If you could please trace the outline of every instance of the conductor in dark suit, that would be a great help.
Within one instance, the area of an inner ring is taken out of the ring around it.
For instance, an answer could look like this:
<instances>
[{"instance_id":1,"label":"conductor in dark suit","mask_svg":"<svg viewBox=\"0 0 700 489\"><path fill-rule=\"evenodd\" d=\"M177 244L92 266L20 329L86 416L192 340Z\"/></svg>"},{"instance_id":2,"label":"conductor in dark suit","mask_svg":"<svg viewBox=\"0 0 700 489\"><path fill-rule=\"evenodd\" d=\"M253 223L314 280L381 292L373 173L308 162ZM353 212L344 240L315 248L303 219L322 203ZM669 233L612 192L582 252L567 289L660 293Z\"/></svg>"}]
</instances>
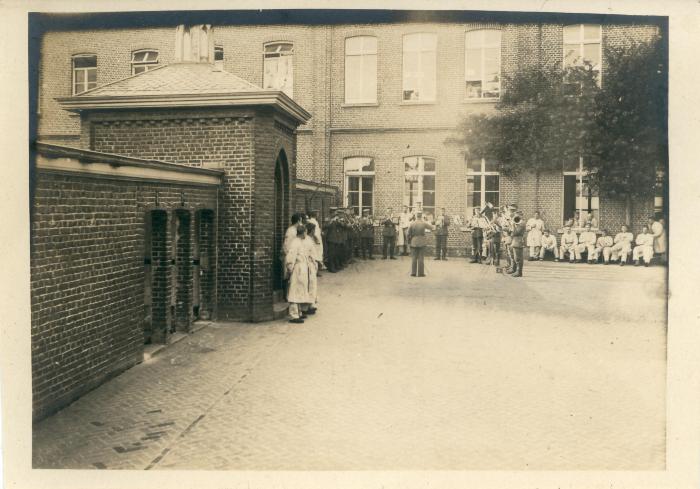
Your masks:
<instances>
[{"instance_id":1,"label":"conductor in dark suit","mask_svg":"<svg viewBox=\"0 0 700 489\"><path fill-rule=\"evenodd\" d=\"M424 260L425 250L427 243L426 231L435 229L432 225L424 221L421 211L417 211L415 219L408 228L408 238L411 249L412 265L411 276L424 277Z\"/></svg>"}]
</instances>

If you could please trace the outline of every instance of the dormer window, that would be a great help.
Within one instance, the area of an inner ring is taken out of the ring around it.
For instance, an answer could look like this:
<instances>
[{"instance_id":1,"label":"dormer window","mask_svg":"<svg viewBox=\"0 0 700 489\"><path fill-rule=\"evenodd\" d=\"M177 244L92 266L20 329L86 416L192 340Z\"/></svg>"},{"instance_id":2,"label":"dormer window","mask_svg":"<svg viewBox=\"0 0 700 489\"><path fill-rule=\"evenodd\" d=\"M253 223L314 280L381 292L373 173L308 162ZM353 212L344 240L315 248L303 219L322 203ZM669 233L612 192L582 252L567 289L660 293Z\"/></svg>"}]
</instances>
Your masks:
<instances>
[{"instance_id":1,"label":"dormer window","mask_svg":"<svg viewBox=\"0 0 700 489\"><path fill-rule=\"evenodd\" d=\"M132 70L132 75L139 74L154 68L158 65L158 58L159 56L158 51L152 50L143 50L139 51L132 52L132 58L131 62Z\"/></svg>"}]
</instances>

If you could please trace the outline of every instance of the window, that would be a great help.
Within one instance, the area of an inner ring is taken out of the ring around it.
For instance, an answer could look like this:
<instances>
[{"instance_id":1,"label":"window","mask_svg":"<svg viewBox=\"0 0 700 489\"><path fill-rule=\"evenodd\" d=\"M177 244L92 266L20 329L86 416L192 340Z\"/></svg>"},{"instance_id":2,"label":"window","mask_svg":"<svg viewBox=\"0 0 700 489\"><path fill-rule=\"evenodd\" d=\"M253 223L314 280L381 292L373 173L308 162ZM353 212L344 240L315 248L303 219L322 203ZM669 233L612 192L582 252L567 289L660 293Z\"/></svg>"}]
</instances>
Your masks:
<instances>
[{"instance_id":1,"label":"window","mask_svg":"<svg viewBox=\"0 0 700 489\"><path fill-rule=\"evenodd\" d=\"M132 52L132 58L131 62L132 70L132 75L133 75L145 72L157 66L158 64L158 52L154 50L144 50L140 51Z\"/></svg>"},{"instance_id":2,"label":"window","mask_svg":"<svg viewBox=\"0 0 700 489\"><path fill-rule=\"evenodd\" d=\"M403 37L403 101L434 101L436 97L436 56L437 38L435 34L424 33L408 34Z\"/></svg>"},{"instance_id":3,"label":"window","mask_svg":"<svg viewBox=\"0 0 700 489\"><path fill-rule=\"evenodd\" d=\"M474 208L482 209L487 202L491 203L497 208L499 207L500 193L500 180L496 162L492 160L480 159L467 160L467 217L471 216Z\"/></svg>"},{"instance_id":4,"label":"window","mask_svg":"<svg viewBox=\"0 0 700 489\"><path fill-rule=\"evenodd\" d=\"M434 216L435 206L435 174L436 165L434 158L420 157L408 157L404 158L405 173L404 178L405 183L404 187L403 204L409 207L412 212L421 208L426 216Z\"/></svg>"},{"instance_id":5,"label":"window","mask_svg":"<svg viewBox=\"0 0 700 489\"><path fill-rule=\"evenodd\" d=\"M293 97L293 45L290 43L272 43L264 46L264 73L263 88L270 88L282 91L290 97Z\"/></svg>"},{"instance_id":6,"label":"window","mask_svg":"<svg viewBox=\"0 0 700 489\"><path fill-rule=\"evenodd\" d=\"M224 54L224 50L223 46L215 46L214 51L214 63L217 69L223 70Z\"/></svg>"},{"instance_id":7,"label":"window","mask_svg":"<svg viewBox=\"0 0 700 489\"><path fill-rule=\"evenodd\" d=\"M465 34L465 70L466 98L475 99L498 98L500 94L501 44L501 31L496 29L471 30Z\"/></svg>"},{"instance_id":8,"label":"window","mask_svg":"<svg viewBox=\"0 0 700 489\"><path fill-rule=\"evenodd\" d=\"M375 103L377 99L377 38L369 36L348 37L345 41L345 103Z\"/></svg>"},{"instance_id":9,"label":"window","mask_svg":"<svg viewBox=\"0 0 700 489\"><path fill-rule=\"evenodd\" d=\"M574 217L577 211L582 218L587 211L596 224L600 222L598 192L589 186L588 181L588 173L583 163L583 158L579 158L564 165L564 211L563 213L565 221Z\"/></svg>"},{"instance_id":10,"label":"window","mask_svg":"<svg viewBox=\"0 0 700 489\"><path fill-rule=\"evenodd\" d=\"M601 25L583 24L564 26L563 33L564 59L564 67L582 65L584 61L590 62L597 73L600 81L602 34Z\"/></svg>"},{"instance_id":11,"label":"window","mask_svg":"<svg viewBox=\"0 0 700 489\"><path fill-rule=\"evenodd\" d=\"M345 187L346 191L345 200L345 206L353 208L355 215L358 216L362 215L364 210L369 210L370 214L373 214L373 192L374 170L374 162L372 158L362 157L353 157L344 159Z\"/></svg>"},{"instance_id":12,"label":"window","mask_svg":"<svg viewBox=\"0 0 700 489\"><path fill-rule=\"evenodd\" d=\"M96 55L77 55L72 57L73 73L73 94L76 95L96 87L97 85L97 59Z\"/></svg>"}]
</instances>

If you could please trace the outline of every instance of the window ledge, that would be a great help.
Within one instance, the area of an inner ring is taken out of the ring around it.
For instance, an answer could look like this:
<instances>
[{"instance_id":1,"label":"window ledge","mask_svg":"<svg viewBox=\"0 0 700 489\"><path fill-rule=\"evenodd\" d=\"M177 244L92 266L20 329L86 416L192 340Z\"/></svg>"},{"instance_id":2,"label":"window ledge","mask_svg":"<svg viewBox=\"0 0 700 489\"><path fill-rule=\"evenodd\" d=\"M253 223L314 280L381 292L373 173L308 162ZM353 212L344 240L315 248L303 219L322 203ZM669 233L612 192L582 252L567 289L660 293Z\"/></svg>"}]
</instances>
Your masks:
<instances>
[{"instance_id":1,"label":"window ledge","mask_svg":"<svg viewBox=\"0 0 700 489\"><path fill-rule=\"evenodd\" d=\"M463 99L462 103L469 104L477 104L492 103L496 103L500 101L500 98L466 98L464 99Z\"/></svg>"},{"instance_id":2,"label":"window ledge","mask_svg":"<svg viewBox=\"0 0 700 489\"><path fill-rule=\"evenodd\" d=\"M400 104L402 106L423 105L436 105L438 101L401 101Z\"/></svg>"},{"instance_id":3,"label":"window ledge","mask_svg":"<svg viewBox=\"0 0 700 489\"><path fill-rule=\"evenodd\" d=\"M355 107L378 107L380 103L376 102L358 102L354 103L342 103L341 106L342 108Z\"/></svg>"}]
</instances>

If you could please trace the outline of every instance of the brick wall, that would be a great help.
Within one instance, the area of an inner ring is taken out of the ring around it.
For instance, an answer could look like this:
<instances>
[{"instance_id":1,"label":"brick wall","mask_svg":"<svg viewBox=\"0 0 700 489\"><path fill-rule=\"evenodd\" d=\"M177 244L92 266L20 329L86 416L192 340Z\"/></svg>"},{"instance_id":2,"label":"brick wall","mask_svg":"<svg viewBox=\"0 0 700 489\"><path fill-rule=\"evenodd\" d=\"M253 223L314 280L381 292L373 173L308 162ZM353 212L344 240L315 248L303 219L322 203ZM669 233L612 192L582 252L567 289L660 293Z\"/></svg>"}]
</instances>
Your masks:
<instances>
[{"instance_id":1,"label":"brick wall","mask_svg":"<svg viewBox=\"0 0 700 489\"><path fill-rule=\"evenodd\" d=\"M186 208L192 211L198 208L216 209L216 189L141 182L133 182L51 174L39 171L35 182L31 224L31 287L33 400L34 418L40 418L62 407L110 377L141 361L145 330L159 331L164 338L168 312L157 308L150 314L145 304L145 247L146 217L153 208L170 211L181 206L183 195ZM153 303L163 304L157 294L169 294L168 274L155 272L152 279L162 285L154 288ZM167 239L151 255L152 264L169 262L171 247Z\"/></svg>"}]
</instances>

